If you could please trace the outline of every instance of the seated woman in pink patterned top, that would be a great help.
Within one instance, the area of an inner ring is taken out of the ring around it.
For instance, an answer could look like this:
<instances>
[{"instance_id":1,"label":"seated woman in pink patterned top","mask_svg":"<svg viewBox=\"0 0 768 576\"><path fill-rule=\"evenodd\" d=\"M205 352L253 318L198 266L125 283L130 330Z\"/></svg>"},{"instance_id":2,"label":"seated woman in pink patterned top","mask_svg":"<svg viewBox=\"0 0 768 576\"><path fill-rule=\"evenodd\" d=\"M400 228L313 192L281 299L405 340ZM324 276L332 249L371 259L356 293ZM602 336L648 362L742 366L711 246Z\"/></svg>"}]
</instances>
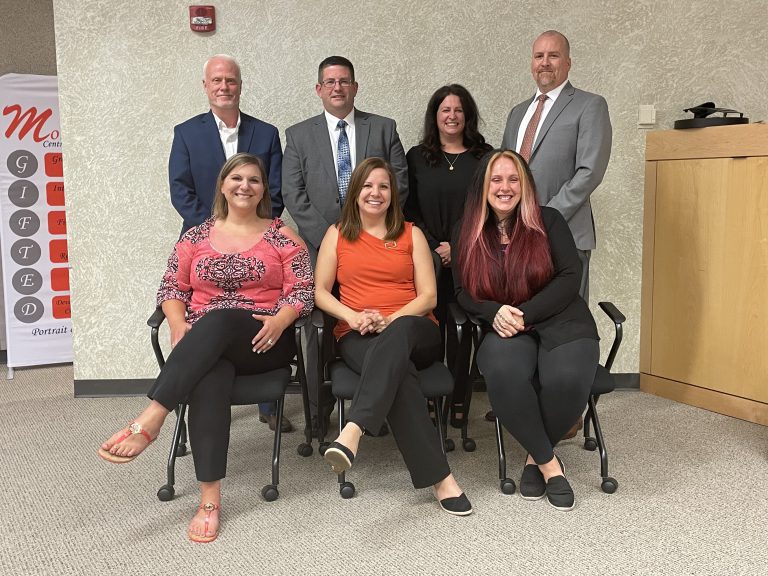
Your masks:
<instances>
[{"instance_id":1,"label":"seated woman in pink patterned top","mask_svg":"<svg viewBox=\"0 0 768 576\"><path fill-rule=\"evenodd\" d=\"M278 218L272 219L265 169L257 156L240 153L226 162L218 177L212 218L184 234L173 250L156 299L168 319L173 349L150 392L151 403L128 427L119 431L101 446L98 455L112 463L130 462L156 438L167 415L182 401L189 400L189 430L197 478L200 482L201 504L188 529L188 538L198 542L210 542L218 536L221 479L225 476L230 422L230 395L235 376L267 372L287 365L296 354L295 343L289 328L298 317L310 314L314 301L314 281L308 253L298 236Z\"/></svg>"}]
</instances>

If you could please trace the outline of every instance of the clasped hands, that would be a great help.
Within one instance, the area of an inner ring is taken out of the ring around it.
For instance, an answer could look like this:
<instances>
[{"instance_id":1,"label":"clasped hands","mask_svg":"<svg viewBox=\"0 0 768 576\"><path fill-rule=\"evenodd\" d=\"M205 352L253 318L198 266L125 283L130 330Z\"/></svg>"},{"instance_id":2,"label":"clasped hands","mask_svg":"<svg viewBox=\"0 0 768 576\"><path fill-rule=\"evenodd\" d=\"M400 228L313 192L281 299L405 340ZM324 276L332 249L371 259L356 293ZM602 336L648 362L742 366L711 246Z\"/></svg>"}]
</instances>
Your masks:
<instances>
[{"instance_id":1,"label":"clasped hands","mask_svg":"<svg viewBox=\"0 0 768 576\"><path fill-rule=\"evenodd\" d=\"M510 305L503 305L498 311L493 321L492 326L499 336L503 338L511 337L525 330L525 325L522 311Z\"/></svg>"},{"instance_id":2,"label":"clasped hands","mask_svg":"<svg viewBox=\"0 0 768 576\"><path fill-rule=\"evenodd\" d=\"M373 333L380 333L388 326L391 321L389 317L383 316L378 310L372 309L365 309L360 312L356 312L352 319L348 323L352 329L357 331L362 335Z\"/></svg>"}]
</instances>

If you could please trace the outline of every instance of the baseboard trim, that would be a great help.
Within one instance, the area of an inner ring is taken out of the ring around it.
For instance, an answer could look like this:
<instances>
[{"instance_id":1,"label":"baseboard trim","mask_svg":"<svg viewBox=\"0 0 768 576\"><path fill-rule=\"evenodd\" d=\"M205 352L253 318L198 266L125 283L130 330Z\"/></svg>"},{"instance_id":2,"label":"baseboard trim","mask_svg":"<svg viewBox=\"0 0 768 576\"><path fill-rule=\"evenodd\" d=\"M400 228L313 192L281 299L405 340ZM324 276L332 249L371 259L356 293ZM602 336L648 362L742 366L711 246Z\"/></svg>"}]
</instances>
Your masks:
<instances>
[{"instance_id":1,"label":"baseboard trim","mask_svg":"<svg viewBox=\"0 0 768 576\"><path fill-rule=\"evenodd\" d=\"M74 384L74 397L103 397L126 396L143 396L147 393L154 381L153 379L75 379Z\"/></svg>"},{"instance_id":2,"label":"baseboard trim","mask_svg":"<svg viewBox=\"0 0 768 576\"><path fill-rule=\"evenodd\" d=\"M616 389L640 389L640 373L613 373Z\"/></svg>"}]
</instances>

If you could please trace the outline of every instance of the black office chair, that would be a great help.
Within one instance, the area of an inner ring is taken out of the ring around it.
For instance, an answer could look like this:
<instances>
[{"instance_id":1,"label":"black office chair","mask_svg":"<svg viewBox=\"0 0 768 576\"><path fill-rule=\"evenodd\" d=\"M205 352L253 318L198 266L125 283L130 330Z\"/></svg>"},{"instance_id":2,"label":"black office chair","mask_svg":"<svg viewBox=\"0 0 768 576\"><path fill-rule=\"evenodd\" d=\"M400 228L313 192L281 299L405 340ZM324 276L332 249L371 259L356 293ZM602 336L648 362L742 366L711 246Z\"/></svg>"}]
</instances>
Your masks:
<instances>
[{"instance_id":1,"label":"black office chair","mask_svg":"<svg viewBox=\"0 0 768 576\"><path fill-rule=\"evenodd\" d=\"M596 407L600 396L614 390L615 383L610 371L622 340L623 332L622 325L627 319L611 302L599 302L599 306L613 322L615 327L615 336L604 366L599 364L588 400L588 409L584 419L584 448L592 452L599 448L601 471L601 488L605 493L612 494L618 489L618 481L609 475L607 450ZM500 488L504 494L513 494L516 490L516 483L506 475L506 456L503 437L503 429L497 417L495 421L499 468ZM463 353L468 354L467 350L472 346L477 351L488 328L479 318L466 315L473 329L471 342L465 338L460 344ZM473 374L478 375L476 360L473 354L469 376L471 382ZM471 399L472 389L471 384L467 389L467 395L464 406L468 407ZM463 311L455 307L453 311L463 319ZM466 438L466 428L467 424L465 420L461 435ZM590 436L590 425L594 425L595 437ZM469 409L465 408L465 418Z\"/></svg>"},{"instance_id":2,"label":"black office chair","mask_svg":"<svg viewBox=\"0 0 768 576\"><path fill-rule=\"evenodd\" d=\"M309 406L301 341L301 328L307 323L307 318L298 318L294 325L297 354L295 366L289 366L260 374L236 377L232 393L232 405L249 405L276 401L277 407L271 470L271 483L264 486L261 493L266 501L275 501L278 497L279 465L284 398L286 392L300 392L303 397L305 420L305 432L311 440ZM162 501L170 501L175 495L175 467L176 457L187 455L187 434L185 420L187 404L183 403L176 408L177 419L167 465L167 483L160 487L156 496ZM151 340L154 353L160 368L164 367L165 361L159 342L159 329L165 318L162 308L157 308L147 322L151 329Z\"/></svg>"},{"instance_id":3,"label":"black office chair","mask_svg":"<svg viewBox=\"0 0 768 576\"><path fill-rule=\"evenodd\" d=\"M319 378L320 386L330 386L333 396L337 399L338 421L338 428L340 432L345 424L345 401L352 399L359 384L359 375L346 365L337 352L332 333L336 320L316 308L312 315L313 329L317 330ZM450 370L441 362L436 362L419 372L419 383L426 401L433 402L436 424L444 453L453 450L453 442L446 437L444 398L450 395L453 388L453 380ZM355 493L355 485L346 480L346 473L341 473L338 478L340 496L345 499L353 497ZM328 444L324 439L324 431L320 430L320 453L324 454Z\"/></svg>"}]
</instances>

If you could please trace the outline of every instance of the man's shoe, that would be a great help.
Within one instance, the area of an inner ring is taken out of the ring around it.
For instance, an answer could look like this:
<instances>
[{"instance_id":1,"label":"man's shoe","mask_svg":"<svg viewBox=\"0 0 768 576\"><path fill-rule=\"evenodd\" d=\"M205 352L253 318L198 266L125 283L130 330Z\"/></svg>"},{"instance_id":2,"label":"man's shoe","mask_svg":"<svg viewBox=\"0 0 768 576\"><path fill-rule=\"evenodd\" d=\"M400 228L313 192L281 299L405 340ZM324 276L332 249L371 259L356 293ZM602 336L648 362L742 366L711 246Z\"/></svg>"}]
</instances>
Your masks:
<instances>
[{"instance_id":1,"label":"man's shoe","mask_svg":"<svg viewBox=\"0 0 768 576\"><path fill-rule=\"evenodd\" d=\"M484 419L489 422L495 422L496 418L495 414L493 410L490 410L485 414Z\"/></svg>"},{"instance_id":2,"label":"man's shoe","mask_svg":"<svg viewBox=\"0 0 768 576\"><path fill-rule=\"evenodd\" d=\"M523 499L530 500L538 500L545 496L546 490L546 484L542 473L537 465L533 464L526 464L523 471L520 482L520 493Z\"/></svg>"},{"instance_id":3,"label":"man's shoe","mask_svg":"<svg viewBox=\"0 0 768 576\"><path fill-rule=\"evenodd\" d=\"M259 418L260 422L268 424L271 431L275 431L277 420L277 414L266 415L259 412ZM281 427L281 433L288 433L294 431L294 427L288 418L284 415L283 415Z\"/></svg>"},{"instance_id":4,"label":"man's shoe","mask_svg":"<svg viewBox=\"0 0 768 576\"><path fill-rule=\"evenodd\" d=\"M561 440L565 440L570 439L576 436L579 430L583 428L584 421L582 416L579 416L578 420L568 432L563 436Z\"/></svg>"}]
</instances>

